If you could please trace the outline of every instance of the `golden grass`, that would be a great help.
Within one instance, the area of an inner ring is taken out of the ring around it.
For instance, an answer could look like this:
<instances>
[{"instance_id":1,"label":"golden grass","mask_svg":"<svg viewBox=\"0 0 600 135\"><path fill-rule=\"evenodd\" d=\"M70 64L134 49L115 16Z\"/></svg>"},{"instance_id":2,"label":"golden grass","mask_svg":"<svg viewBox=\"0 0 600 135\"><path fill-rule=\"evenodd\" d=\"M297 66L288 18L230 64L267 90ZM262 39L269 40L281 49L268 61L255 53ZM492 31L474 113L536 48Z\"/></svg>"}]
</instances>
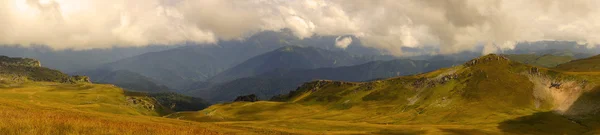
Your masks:
<instances>
[{"instance_id":1,"label":"golden grass","mask_svg":"<svg viewBox=\"0 0 600 135\"><path fill-rule=\"evenodd\" d=\"M0 134L25 134L30 135L34 134L49 135L78 134L107 134L130 135L151 135L156 134L165 135L178 134L205 135L232 134L244 132L240 130L225 128L218 125L188 121L157 117L155 112L133 105L126 103L122 90L116 87L108 85L83 84L34 83L28 82L15 87L6 87L0 88Z\"/></svg>"}]
</instances>

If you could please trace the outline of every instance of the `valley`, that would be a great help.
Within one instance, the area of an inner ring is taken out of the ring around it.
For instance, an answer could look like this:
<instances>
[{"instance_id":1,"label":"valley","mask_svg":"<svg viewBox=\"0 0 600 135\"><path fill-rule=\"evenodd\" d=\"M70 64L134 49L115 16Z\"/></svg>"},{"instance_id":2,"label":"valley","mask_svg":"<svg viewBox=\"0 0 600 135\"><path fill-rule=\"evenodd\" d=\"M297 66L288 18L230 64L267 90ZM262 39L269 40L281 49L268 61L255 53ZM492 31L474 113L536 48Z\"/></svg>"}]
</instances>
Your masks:
<instances>
[{"instance_id":1,"label":"valley","mask_svg":"<svg viewBox=\"0 0 600 135\"><path fill-rule=\"evenodd\" d=\"M600 0L321 0L0 0L0 135L593 135L600 134Z\"/></svg>"}]
</instances>

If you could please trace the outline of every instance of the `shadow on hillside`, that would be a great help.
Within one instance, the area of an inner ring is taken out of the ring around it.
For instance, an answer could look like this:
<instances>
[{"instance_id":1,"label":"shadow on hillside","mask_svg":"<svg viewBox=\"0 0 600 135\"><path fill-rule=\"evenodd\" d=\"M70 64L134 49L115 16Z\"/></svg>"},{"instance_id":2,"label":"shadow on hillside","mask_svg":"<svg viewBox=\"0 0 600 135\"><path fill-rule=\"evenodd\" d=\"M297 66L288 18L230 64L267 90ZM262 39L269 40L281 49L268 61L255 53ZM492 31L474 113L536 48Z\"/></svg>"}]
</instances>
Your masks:
<instances>
[{"instance_id":1,"label":"shadow on hillside","mask_svg":"<svg viewBox=\"0 0 600 135\"><path fill-rule=\"evenodd\" d=\"M440 130L447 134L454 135L478 135L491 134L482 130L476 129L457 129L445 128Z\"/></svg>"},{"instance_id":2,"label":"shadow on hillside","mask_svg":"<svg viewBox=\"0 0 600 135\"><path fill-rule=\"evenodd\" d=\"M424 130L411 130L401 129L403 130L395 129L385 129L377 132L373 132L372 134L383 135L420 135L428 133Z\"/></svg>"},{"instance_id":3,"label":"shadow on hillside","mask_svg":"<svg viewBox=\"0 0 600 135\"><path fill-rule=\"evenodd\" d=\"M589 91L582 94L570 107L563 115L558 114L551 112L541 112L526 116L521 117L514 119L505 121L499 124L498 128L507 133L524 134L581 134L591 130L592 129L597 129L600 125L600 118L598 114L600 113L600 86L596 86Z\"/></svg>"},{"instance_id":4,"label":"shadow on hillside","mask_svg":"<svg viewBox=\"0 0 600 135\"><path fill-rule=\"evenodd\" d=\"M587 132L588 128L564 117L558 114L551 112L539 112L531 115L519 117L514 119L504 121L498 124L498 128L503 132L510 134L581 134Z\"/></svg>"},{"instance_id":5,"label":"shadow on hillside","mask_svg":"<svg viewBox=\"0 0 600 135\"><path fill-rule=\"evenodd\" d=\"M579 118L591 118L597 116L598 112L600 112L600 86L596 86L598 87L595 87L590 91L583 93L570 107L565 113L566 114L572 117Z\"/></svg>"}]
</instances>

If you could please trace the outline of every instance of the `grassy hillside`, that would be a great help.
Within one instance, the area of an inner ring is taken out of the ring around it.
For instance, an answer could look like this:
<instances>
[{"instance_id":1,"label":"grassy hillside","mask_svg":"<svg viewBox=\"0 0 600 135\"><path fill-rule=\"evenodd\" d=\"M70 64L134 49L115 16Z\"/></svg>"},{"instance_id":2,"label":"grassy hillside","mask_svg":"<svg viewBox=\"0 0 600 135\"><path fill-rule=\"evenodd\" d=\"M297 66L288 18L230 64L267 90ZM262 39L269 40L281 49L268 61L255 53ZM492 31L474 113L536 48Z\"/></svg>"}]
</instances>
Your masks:
<instances>
[{"instance_id":1,"label":"grassy hillside","mask_svg":"<svg viewBox=\"0 0 600 135\"><path fill-rule=\"evenodd\" d=\"M511 60L522 63L532 65L543 67L550 68L554 67L560 64L566 63L570 61L575 60L575 58L571 56L565 56L567 55L562 56L558 55L546 55L526 54L514 54L510 55L504 55Z\"/></svg>"},{"instance_id":2,"label":"grassy hillside","mask_svg":"<svg viewBox=\"0 0 600 135\"><path fill-rule=\"evenodd\" d=\"M47 82L26 82L18 84L12 83L8 84L4 83L0 85L0 131L3 134L216 134L218 133L207 129L208 125L204 125L197 123L192 123L156 117L171 112L158 104L150 98L138 96L128 96L120 88L109 85L85 84L70 84Z\"/></svg>"},{"instance_id":3,"label":"grassy hillside","mask_svg":"<svg viewBox=\"0 0 600 135\"><path fill-rule=\"evenodd\" d=\"M575 60L564 64L559 65L554 69L566 71L581 72L596 72L600 71L600 55L595 55L597 56L594 56L587 58Z\"/></svg>"},{"instance_id":4,"label":"grassy hillside","mask_svg":"<svg viewBox=\"0 0 600 135\"><path fill-rule=\"evenodd\" d=\"M255 102L241 102L218 104L198 112L182 112L169 115L169 117L199 121L223 121L233 126L279 130L291 132L362 134L571 134L598 133L596 129L600 129L596 113L600 111L599 91L600 73L563 73L559 71L531 66L511 61L506 57L495 55L489 55L469 61L463 65L422 74L365 82L314 81L303 85L291 93L272 98L278 102L269 101Z\"/></svg>"},{"instance_id":5,"label":"grassy hillside","mask_svg":"<svg viewBox=\"0 0 600 135\"><path fill-rule=\"evenodd\" d=\"M89 78L82 76L70 76L59 71L43 67L42 68L39 61L33 59L23 58L12 58L4 56L0 56L0 82L11 82L34 81L40 81L55 82L68 83L89 82Z\"/></svg>"}]
</instances>

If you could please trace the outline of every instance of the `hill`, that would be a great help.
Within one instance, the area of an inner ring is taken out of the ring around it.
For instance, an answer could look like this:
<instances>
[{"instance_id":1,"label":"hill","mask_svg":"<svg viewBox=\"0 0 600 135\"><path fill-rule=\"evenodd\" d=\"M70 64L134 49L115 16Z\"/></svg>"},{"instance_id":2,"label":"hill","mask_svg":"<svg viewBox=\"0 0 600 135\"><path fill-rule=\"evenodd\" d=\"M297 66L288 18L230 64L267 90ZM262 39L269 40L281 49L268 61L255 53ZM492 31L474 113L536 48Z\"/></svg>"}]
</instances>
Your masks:
<instances>
[{"instance_id":1,"label":"hill","mask_svg":"<svg viewBox=\"0 0 600 135\"><path fill-rule=\"evenodd\" d=\"M566 63L575 59L574 57L567 55L555 55L547 54L543 55L529 54L511 54L509 55L504 55L508 58L514 61L520 62L526 64L549 68L555 67L560 64Z\"/></svg>"},{"instance_id":2,"label":"hill","mask_svg":"<svg viewBox=\"0 0 600 135\"><path fill-rule=\"evenodd\" d=\"M600 71L600 55L595 55L597 56L594 56L587 58L575 60L570 62L558 65L555 69L559 70L577 72L596 72Z\"/></svg>"},{"instance_id":3,"label":"hill","mask_svg":"<svg viewBox=\"0 0 600 135\"><path fill-rule=\"evenodd\" d=\"M89 82L89 78L82 76L70 76L59 71L43 67L41 67L41 63L37 60L25 58L12 58L4 56L0 56L0 81L7 82L37 81L59 82L63 83L70 82L68 83L85 82Z\"/></svg>"},{"instance_id":4,"label":"hill","mask_svg":"<svg viewBox=\"0 0 600 135\"><path fill-rule=\"evenodd\" d=\"M168 116L199 121L227 121L231 125L242 124L234 121L244 121L244 127L275 129L290 131L309 131L313 133L388 134L521 134L597 134L600 125L596 113L600 111L598 94L600 90L597 85L600 81L599 73L580 74L536 67L512 61L505 57L497 55L488 55L470 61L460 66L442 69L427 73L366 82L314 81L300 86L297 90L285 95L274 97L273 100L282 102L265 101L257 102L240 102L217 104L198 112L180 112Z\"/></svg>"},{"instance_id":5,"label":"hill","mask_svg":"<svg viewBox=\"0 0 600 135\"><path fill-rule=\"evenodd\" d=\"M203 83L190 87L191 94L199 96L213 102L228 101L232 101L234 97L241 95L256 94L261 99L268 99L274 95L285 94L306 82L321 79L347 81L364 81L376 79L394 77L402 75L408 75L422 73L432 71L436 69L447 67L460 63L455 61L425 61L419 60L397 59L399 60L381 61L375 61L359 65L330 68L306 69L278 69L255 76L237 79L229 82L217 84Z\"/></svg>"},{"instance_id":6,"label":"hill","mask_svg":"<svg viewBox=\"0 0 600 135\"><path fill-rule=\"evenodd\" d=\"M89 76L92 82L97 83L109 84L113 84L119 87L124 88L130 91L146 92L153 93L168 92L172 92L169 88L163 85L158 84L150 78L141 75L137 73L125 70L118 70L114 71L104 70L90 70L92 71L73 73L77 74Z\"/></svg>"},{"instance_id":7,"label":"hill","mask_svg":"<svg viewBox=\"0 0 600 135\"><path fill-rule=\"evenodd\" d=\"M367 62L368 60L358 57L353 56L346 52L340 51L330 51L313 47L288 46L254 57L219 74L209 79L209 82L219 83L252 76L257 75L276 70L314 69L318 68L333 67L347 66L361 64Z\"/></svg>"}]
</instances>

